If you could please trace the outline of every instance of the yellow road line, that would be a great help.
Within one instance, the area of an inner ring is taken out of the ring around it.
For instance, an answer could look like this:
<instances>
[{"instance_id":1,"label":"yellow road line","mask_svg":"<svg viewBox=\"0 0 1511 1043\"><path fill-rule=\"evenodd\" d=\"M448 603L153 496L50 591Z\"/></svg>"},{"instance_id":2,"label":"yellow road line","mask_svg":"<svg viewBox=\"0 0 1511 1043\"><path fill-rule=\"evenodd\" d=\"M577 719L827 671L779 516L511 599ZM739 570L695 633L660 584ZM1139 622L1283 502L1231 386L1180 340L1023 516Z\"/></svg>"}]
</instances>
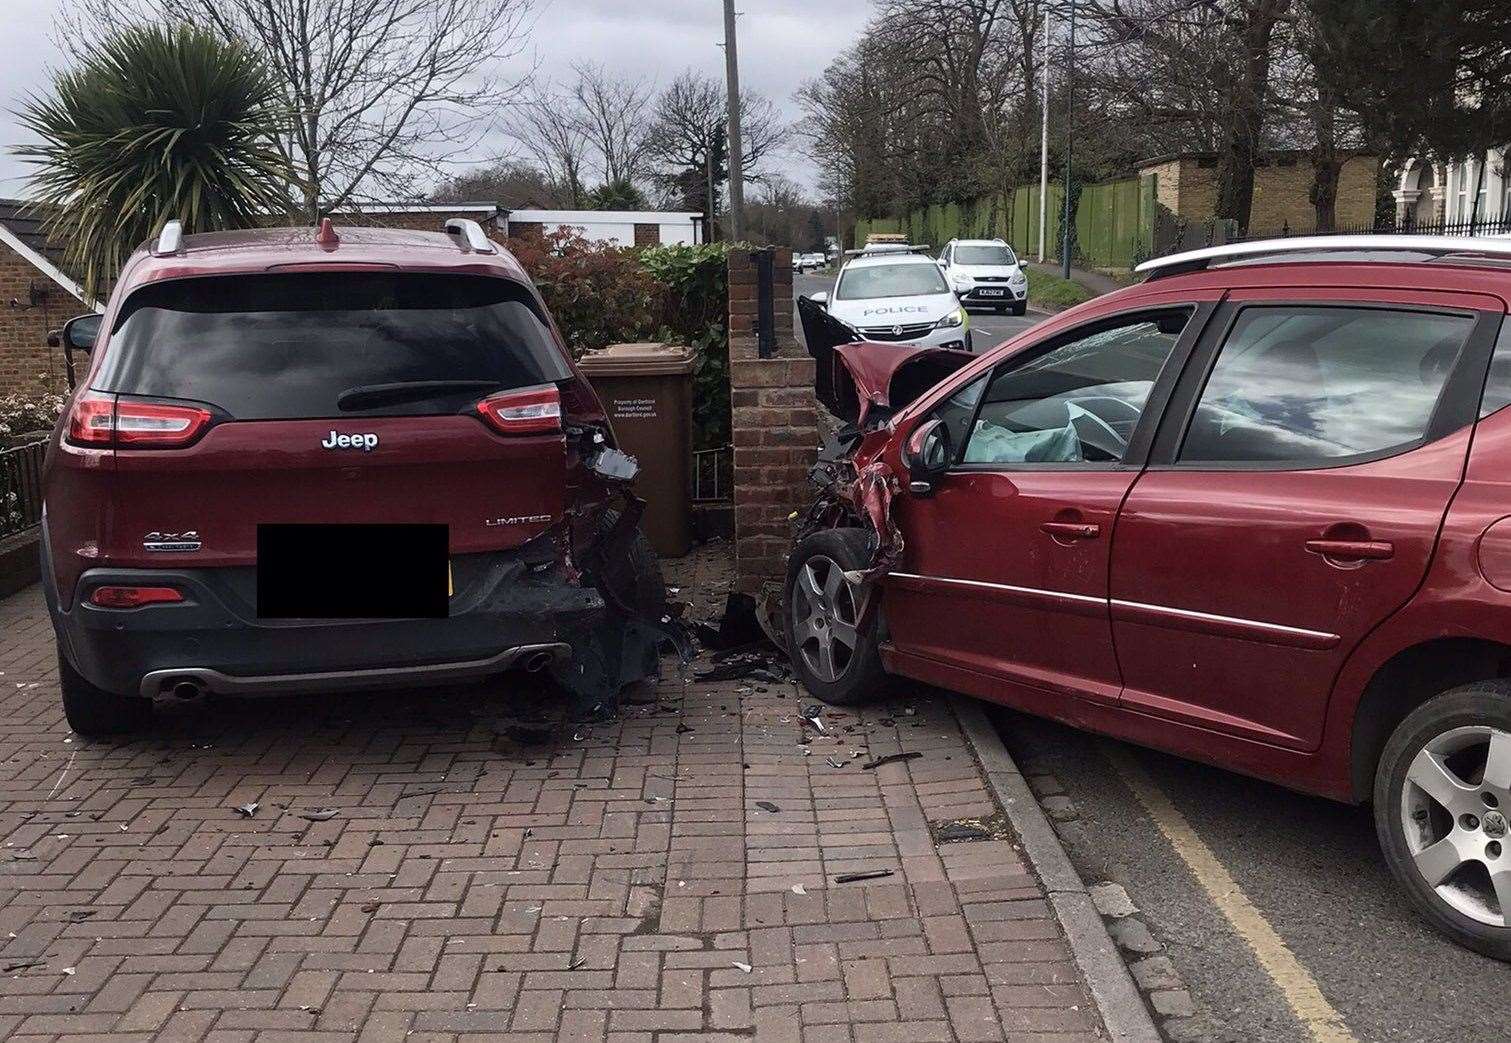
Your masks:
<instances>
[{"instance_id":1,"label":"yellow road line","mask_svg":"<svg viewBox=\"0 0 1511 1043\"><path fill-rule=\"evenodd\" d=\"M1325 998L1312 975L1292 952L1215 855L1144 769L1123 749L1104 742L1101 749L1215 905L1251 949L1300 1022L1319 1043L1358 1043L1340 1015Z\"/></svg>"}]
</instances>

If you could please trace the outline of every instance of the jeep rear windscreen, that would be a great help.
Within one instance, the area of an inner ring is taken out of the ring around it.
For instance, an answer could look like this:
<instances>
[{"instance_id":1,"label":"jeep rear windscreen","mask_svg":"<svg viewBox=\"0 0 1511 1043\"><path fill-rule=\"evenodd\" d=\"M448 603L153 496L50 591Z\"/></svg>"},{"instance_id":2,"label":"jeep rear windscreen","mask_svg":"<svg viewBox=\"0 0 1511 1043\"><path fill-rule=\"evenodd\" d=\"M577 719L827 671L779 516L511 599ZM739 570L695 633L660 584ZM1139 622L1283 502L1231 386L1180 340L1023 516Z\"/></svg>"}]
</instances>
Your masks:
<instances>
[{"instance_id":1,"label":"jeep rear windscreen","mask_svg":"<svg viewBox=\"0 0 1511 1043\"><path fill-rule=\"evenodd\" d=\"M524 287L507 279L480 276L363 271L236 275L169 281L144 287L131 295L112 329L106 357L94 385L100 391L208 403L241 420L456 413L493 392L566 380L572 373Z\"/></svg>"}]
</instances>

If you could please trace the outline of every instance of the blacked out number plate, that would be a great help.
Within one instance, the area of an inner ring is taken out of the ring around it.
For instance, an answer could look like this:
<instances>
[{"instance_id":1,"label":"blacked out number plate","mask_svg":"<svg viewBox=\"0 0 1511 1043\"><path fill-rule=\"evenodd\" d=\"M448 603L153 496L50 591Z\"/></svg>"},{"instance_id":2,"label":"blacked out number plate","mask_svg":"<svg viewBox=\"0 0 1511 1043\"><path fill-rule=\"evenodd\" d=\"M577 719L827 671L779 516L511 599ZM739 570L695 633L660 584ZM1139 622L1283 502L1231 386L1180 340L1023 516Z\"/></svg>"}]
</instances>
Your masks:
<instances>
[{"instance_id":1,"label":"blacked out number plate","mask_svg":"<svg viewBox=\"0 0 1511 1043\"><path fill-rule=\"evenodd\" d=\"M448 526L439 524L260 524L257 528L257 611L260 618L445 618L448 614Z\"/></svg>"}]
</instances>

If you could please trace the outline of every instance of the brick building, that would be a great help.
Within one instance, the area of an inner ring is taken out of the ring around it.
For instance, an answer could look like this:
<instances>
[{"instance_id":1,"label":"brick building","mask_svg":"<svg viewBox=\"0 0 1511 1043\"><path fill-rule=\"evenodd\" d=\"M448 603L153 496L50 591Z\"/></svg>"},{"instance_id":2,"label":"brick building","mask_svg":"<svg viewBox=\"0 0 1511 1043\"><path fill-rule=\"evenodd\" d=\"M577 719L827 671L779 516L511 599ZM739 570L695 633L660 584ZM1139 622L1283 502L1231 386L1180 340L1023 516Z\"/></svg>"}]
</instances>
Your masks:
<instances>
[{"instance_id":1,"label":"brick building","mask_svg":"<svg viewBox=\"0 0 1511 1043\"><path fill-rule=\"evenodd\" d=\"M0 200L0 395L44 389L61 390L66 384L62 350L47 347L47 331L60 327L66 319L94 309L86 302L81 287L63 271L61 248L45 239L38 215L27 212L24 200Z\"/></svg>"},{"instance_id":2,"label":"brick building","mask_svg":"<svg viewBox=\"0 0 1511 1043\"><path fill-rule=\"evenodd\" d=\"M1299 150L1269 152L1257 162L1249 227L1254 232L1309 231L1316 225L1316 211L1309 195L1314 175L1306 152ZM1217 160L1215 153L1189 152L1148 159L1138 166L1139 175L1156 175L1156 201L1174 214L1193 222L1209 221L1215 216ZM1352 153L1344 160L1339 180L1335 222L1341 227L1365 225L1374 222L1379 158L1370 154Z\"/></svg>"}]
</instances>

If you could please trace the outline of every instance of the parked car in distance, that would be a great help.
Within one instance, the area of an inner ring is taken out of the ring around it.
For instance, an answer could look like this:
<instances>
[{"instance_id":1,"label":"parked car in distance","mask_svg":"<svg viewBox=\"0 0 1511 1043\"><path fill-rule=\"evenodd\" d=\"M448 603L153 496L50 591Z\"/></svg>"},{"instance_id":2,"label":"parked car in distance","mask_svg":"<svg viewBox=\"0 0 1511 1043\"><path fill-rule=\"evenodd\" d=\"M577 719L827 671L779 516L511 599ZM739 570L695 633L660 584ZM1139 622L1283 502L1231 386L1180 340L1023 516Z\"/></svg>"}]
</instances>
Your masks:
<instances>
[{"instance_id":1,"label":"parked car in distance","mask_svg":"<svg viewBox=\"0 0 1511 1043\"><path fill-rule=\"evenodd\" d=\"M845 705L874 696L890 674L926 682L1346 802L1370 802L1384 859L1415 908L1462 945L1511 960L1511 321L1511 243L1446 237L1348 236L1233 244L1146 262L1147 281L1068 310L976 359L923 351L902 360L889 345L816 343L824 324L804 322L820 368L820 398L850 424L814 469L824 491L800 524L786 584L789 642L797 675L815 697Z\"/></svg>"},{"instance_id":2,"label":"parked car in distance","mask_svg":"<svg viewBox=\"0 0 1511 1043\"><path fill-rule=\"evenodd\" d=\"M968 316L934 259L901 247L868 248L852 256L841 268L832 294L823 291L808 298L825 308L830 315L856 329L867 340L897 344L949 347L971 351L972 342Z\"/></svg>"},{"instance_id":3,"label":"parked car in distance","mask_svg":"<svg viewBox=\"0 0 1511 1043\"><path fill-rule=\"evenodd\" d=\"M614 655L629 616L660 613L665 593L653 553L634 527L641 504L626 489L634 463L615 451L603 407L575 366L543 302L520 265L473 222L452 220L444 232L332 227L183 235L176 221L127 261L103 314L71 320L61 337L89 360L48 449L44 475L43 589L57 637L62 699L69 724L82 735L122 731L145 722L155 696L315 693L457 681L516 668L547 669L606 688L655 668L647 637L633 637L622 661Z\"/></svg>"},{"instance_id":4,"label":"parked car in distance","mask_svg":"<svg viewBox=\"0 0 1511 1043\"><path fill-rule=\"evenodd\" d=\"M946 244L939 257L939 262L952 285L959 283L964 287L959 293L962 304L968 307L990 307L1000 313L1009 312L1017 316L1026 313L1028 285L1026 271L1010 246L1000 239L988 240L956 239Z\"/></svg>"}]
</instances>

